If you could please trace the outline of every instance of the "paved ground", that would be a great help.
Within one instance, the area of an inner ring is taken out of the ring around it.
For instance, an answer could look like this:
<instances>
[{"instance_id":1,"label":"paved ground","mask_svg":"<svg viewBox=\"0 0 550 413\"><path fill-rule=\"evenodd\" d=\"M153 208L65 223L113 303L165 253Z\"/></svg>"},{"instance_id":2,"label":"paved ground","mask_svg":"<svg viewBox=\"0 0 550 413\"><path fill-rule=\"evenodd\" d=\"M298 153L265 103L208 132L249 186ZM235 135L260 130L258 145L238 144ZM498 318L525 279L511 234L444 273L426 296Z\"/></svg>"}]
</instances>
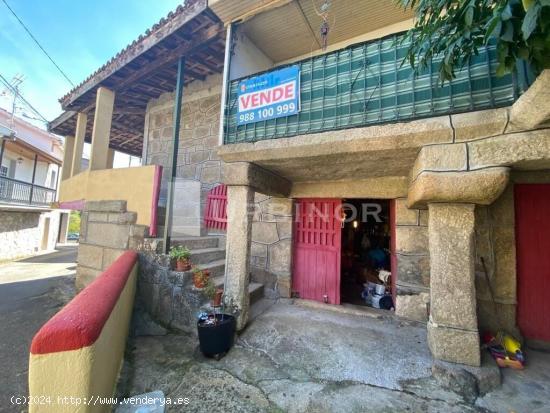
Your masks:
<instances>
[{"instance_id":1,"label":"paved ground","mask_svg":"<svg viewBox=\"0 0 550 413\"><path fill-rule=\"evenodd\" d=\"M12 412L24 410L11 405L9 400L12 395L27 395L27 384L28 352L32 338L38 329L70 299L74 293L74 277L76 265L76 246L62 247L56 252L0 265L0 364L2 371L0 375L0 411Z\"/></svg>"},{"instance_id":2,"label":"paved ground","mask_svg":"<svg viewBox=\"0 0 550 413\"><path fill-rule=\"evenodd\" d=\"M168 407L168 411L216 412L442 412L550 412L550 382L547 371L550 361L550 354L531 353L532 365L524 372L506 371L504 387L474 402L440 387L431 376L432 360L426 345L425 329L388 318L377 319L339 314L279 302L273 305L251 323L228 355L220 361L205 359L198 351L196 338L192 336L137 337L133 339L128 380L122 387L122 394L133 395L161 389L169 398L188 397L191 403L184 408Z\"/></svg>"}]
</instances>

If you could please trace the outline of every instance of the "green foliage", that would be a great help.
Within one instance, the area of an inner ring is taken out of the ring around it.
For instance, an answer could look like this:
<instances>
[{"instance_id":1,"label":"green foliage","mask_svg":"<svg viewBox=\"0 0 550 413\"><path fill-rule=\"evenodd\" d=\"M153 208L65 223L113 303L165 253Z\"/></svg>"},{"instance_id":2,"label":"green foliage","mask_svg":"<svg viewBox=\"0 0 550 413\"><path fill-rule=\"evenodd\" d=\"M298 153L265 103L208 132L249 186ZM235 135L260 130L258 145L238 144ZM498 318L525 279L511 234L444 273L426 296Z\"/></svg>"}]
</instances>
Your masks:
<instances>
[{"instance_id":1,"label":"green foliage","mask_svg":"<svg viewBox=\"0 0 550 413\"><path fill-rule=\"evenodd\" d=\"M80 211L72 211L70 214L69 220L68 233L80 233L81 217Z\"/></svg>"},{"instance_id":2,"label":"green foliage","mask_svg":"<svg viewBox=\"0 0 550 413\"><path fill-rule=\"evenodd\" d=\"M456 69L467 63L469 58L478 54L479 49L488 43L491 38L496 38L498 60L497 75L501 76L514 71L517 58L527 60L536 73L550 67L550 0L396 0L404 9L415 9L416 21L414 28L409 31L407 37L411 42L406 59L417 72L427 67L435 55L443 58L439 68L439 77L442 82L453 79Z\"/></svg>"},{"instance_id":3,"label":"green foliage","mask_svg":"<svg viewBox=\"0 0 550 413\"><path fill-rule=\"evenodd\" d=\"M184 246L179 245L171 248L169 254L170 258L178 260L185 260L189 259L191 254L189 249L188 248Z\"/></svg>"},{"instance_id":4,"label":"green foliage","mask_svg":"<svg viewBox=\"0 0 550 413\"><path fill-rule=\"evenodd\" d=\"M203 290L204 295L211 300L213 300L216 294L217 289L215 284L209 279L205 282L205 286Z\"/></svg>"}]
</instances>

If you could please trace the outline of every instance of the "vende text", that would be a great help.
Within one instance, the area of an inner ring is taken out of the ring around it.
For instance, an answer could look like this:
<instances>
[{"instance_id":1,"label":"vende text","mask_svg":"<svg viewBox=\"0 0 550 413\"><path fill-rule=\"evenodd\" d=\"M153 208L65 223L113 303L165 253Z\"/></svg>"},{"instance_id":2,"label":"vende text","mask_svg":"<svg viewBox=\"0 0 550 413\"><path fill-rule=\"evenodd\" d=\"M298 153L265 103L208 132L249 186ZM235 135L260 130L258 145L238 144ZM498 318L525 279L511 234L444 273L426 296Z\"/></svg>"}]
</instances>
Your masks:
<instances>
[{"instance_id":1,"label":"vende text","mask_svg":"<svg viewBox=\"0 0 550 413\"><path fill-rule=\"evenodd\" d=\"M260 108L284 101L295 99L295 90L296 82L292 81L268 89L244 94L239 97L239 111L246 111Z\"/></svg>"}]
</instances>

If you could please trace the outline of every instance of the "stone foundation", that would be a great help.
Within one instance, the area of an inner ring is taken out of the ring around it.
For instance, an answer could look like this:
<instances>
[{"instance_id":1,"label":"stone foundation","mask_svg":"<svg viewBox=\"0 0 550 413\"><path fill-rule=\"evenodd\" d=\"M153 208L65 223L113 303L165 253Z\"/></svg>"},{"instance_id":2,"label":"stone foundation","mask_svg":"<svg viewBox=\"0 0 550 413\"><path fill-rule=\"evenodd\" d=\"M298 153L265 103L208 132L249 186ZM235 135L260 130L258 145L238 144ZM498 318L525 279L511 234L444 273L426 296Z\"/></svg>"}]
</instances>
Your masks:
<instances>
[{"instance_id":1,"label":"stone foundation","mask_svg":"<svg viewBox=\"0 0 550 413\"><path fill-rule=\"evenodd\" d=\"M126 201L91 201L86 203L86 207L81 215L80 240L78 250L76 284L77 289L82 289L90 283L125 251L129 249L137 249L142 243L147 231L147 226L136 225L137 214L133 212L126 212Z\"/></svg>"}]
</instances>

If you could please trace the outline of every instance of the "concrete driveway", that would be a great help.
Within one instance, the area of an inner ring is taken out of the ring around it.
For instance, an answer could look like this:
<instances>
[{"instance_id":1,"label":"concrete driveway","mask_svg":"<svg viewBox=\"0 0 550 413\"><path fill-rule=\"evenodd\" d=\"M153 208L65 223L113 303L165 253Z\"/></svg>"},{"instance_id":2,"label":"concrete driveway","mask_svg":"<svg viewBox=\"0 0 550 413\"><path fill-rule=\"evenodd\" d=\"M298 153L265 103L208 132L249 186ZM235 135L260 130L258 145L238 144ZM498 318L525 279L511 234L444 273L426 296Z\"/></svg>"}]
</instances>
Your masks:
<instances>
[{"instance_id":1,"label":"concrete driveway","mask_svg":"<svg viewBox=\"0 0 550 413\"><path fill-rule=\"evenodd\" d=\"M77 246L66 246L54 252L0 265L0 363L2 370L0 377L0 412L17 412L26 410L25 406L13 406L10 401L11 396L24 396L28 394L27 378L29 350L32 338L39 328L65 304L74 294L74 282Z\"/></svg>"},{"instance_id":2,"label":"concrete driveway","mask_svg":"<svg viewBox=\"0 0 550 413\"><path fill-rule=\"evenodd\" d=\"M127 373L119 388L119 395L128 396L159 390L172 399L189 397L189 406L167 406L167 411L214 412L444 412L514 412L550 411L550 402L544 395L550 388L550 382L540 384L535 394L525 394L517 382L526 380L513 372L506 375L505 387L480 399L466 397L469 392L453 391L443 387L432 375L432 359L426 343L425 327L410 324L391 317L374 318L335 313L293 304L287 300L274 303L255 319L239 337L234 348L220 361L203 358L198 349L196 336L172 335L157 337L139 337L132 339L133 350L128 354ZM544 368L542 364L537 370L539 379ZM534 376L526 370L525 374Z\"/></svg>"}]
</instances>

